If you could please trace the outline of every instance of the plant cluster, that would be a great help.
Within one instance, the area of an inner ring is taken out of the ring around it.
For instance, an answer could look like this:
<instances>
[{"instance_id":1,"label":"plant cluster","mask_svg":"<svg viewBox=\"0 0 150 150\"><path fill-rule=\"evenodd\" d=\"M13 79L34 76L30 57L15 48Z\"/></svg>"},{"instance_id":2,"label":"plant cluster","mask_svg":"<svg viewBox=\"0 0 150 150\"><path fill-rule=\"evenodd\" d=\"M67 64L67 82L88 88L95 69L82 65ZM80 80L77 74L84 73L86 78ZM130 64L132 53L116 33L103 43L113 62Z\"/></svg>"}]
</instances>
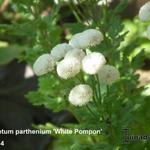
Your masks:
<instances>
[{"instance_id":1,"label":"plant cluster","mask_svg":"<svg viewBox=\"0 0 150 150\"><path fill-rule=\"evenodd\" d=\"M74 35L73 36L69 42L69 44L65 43L60 44L56 45L51 51L51 54L42 54L42 55L38 57L33 66L34 70L34 72L38 75L42 75L49 72L53 71L53 70L56 64L57 66L57 73L60 78L65 79L69 79L76 76L80 71L81 70L87 74L91 75L95 75L95 78L98 77L97 79L98 84L102 82L102 83L110 85L119 78L119 71L114 67L109 65L105 65L106 61L104 55L99 52L90 52L90 50L89 49L87 53L83 51L83 49L85 50L92 46L94 46L98 44L100 44L103 39L103 35L100 31L93 29L89 29L85 31ZM69 100L73 105L77 105L81 106L88 103L93 97L93 92L92 88L88 85L83 83L74 87L71 91L69 95Z\"/></svg>"},{"instance_id":2,"label":"plant cluster","mask_svg":"<svg viewBox=\"0 0 150 150\"><path fill-rule=\"evenodd\" d=\"M110 4L108 0L57 0L53 1L27 0L13 0L10 9L19 15L20 19L10 23L10 25L6 24L1 25L1 33L4 37L9 36L8 42L6 47L1 48L0 55L7 56L0 59L0 65L17 57L19 60L23 60L33 67L34 72L38 77L38 89L34 91L30 91L26 96L29 102L36 106L43 106L55 112L67 111L69 115L73 116L75 122L71 122L63 120L63 122L56 124L52 122L42 125L34 125L35 128L42 129L56 129L60 127L67 129L84 129L97 130L102 129L102 134L98 135L58 135L54 134L55 139L48 149L61 150L69 149L74 150L110 150L129 149L134 150L149 149L150 146L148 142L144 141L127 145L122 145L123 139L122 128L128 128L133 129L133 134L145 134L150 133L149 119L150 115L148 85L139 86L139 77L135 72L143 66L144 60L150 58L150 53L149 49L150 45L149 40L146 38L145 33L148 23L142 23L137 16L132 20L122 20L121 15L128 4L128 0L121 0L116 6L110 6L114 1ZM149 19L149 2L140 9L139 18ZM11 14L8 18L14 18ZM102 6L100 2L103 2Z\"/></svg>"}]
</instances>

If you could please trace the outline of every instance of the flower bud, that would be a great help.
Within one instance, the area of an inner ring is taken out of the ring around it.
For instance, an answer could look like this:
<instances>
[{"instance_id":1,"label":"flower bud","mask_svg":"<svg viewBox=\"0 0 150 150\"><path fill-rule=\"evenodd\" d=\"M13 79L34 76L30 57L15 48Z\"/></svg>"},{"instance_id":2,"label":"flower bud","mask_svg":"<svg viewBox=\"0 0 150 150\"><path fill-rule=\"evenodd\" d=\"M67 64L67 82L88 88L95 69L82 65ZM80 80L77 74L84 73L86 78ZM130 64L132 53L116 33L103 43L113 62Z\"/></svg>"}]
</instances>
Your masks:
<instances>
[{"instance_id":1,"label":"flower bud","mask_svg":"<svg viewBox=\"0 0 150 150\"><path fill-rule=\"evenodd\" d=\"M140 9L139 13L139 17L141 21L150 21L150 2L148 2L144 4Z\"/></svg>"},{"instance_id":2,"label":"flower bud","mask_svg":"<svg viewBox=\"0 0 150 150\"><path fill-rule=\"evenodd\" d=\"M47 73L53 70L55 65L55 62L51 55L47 54L42 54L44 55L39 56L35 62L33 66L33 69L36 75L39 76Z\"/></svg>"},{"instance_id":3,"label":"flower bud","mask_svg":"<svg viewBox=\"0 0 150 150\"><path fill-rule=\"evenodd\" d=\"M64 79L68 79L73 77L79 73L81 68L81 64L79 59L75 58L67 58L58 63L57 68L57 72L58 76L59 76Z\"/></svg>"},{"instance_id":4,"label":"flower bud","mask_svg":"<svg viewBox=\"0 0 150 150\"><path fill-rule=\"evenodd\" d=\"M69 102L74 105L76 106L80 106L85 105L90 101L91 101L93 96L93 92L90 86L85 84L81 84L76 86L70 91L69 98Z\"/></svg>"},{"instance_id":5,"label":"flower bud","mask_svg":"<svg viewBox=\"0 0 150 150\"><path fill-rule=\"evenodd\" d=\"M54 47L51 51L51 53L52 57L56 60L54 61L59 61L60 60L64 57L67 52L73 49L73 47L66 43L61 43L63 44L59 44Z\"/></svg>"},{"instance_id":6,"label":"flower bud","mask_svg":"<svg viewBox=\"0 0 150 150\"><path fill-rule=\"evenodd\" d=\"M94 74L98 73L98 72L101 68L106 62L104 55L100 53L96 52L93 52L89 54L83 58L82 63L82 68L85 73L90 74Z\"/></svg>"},{"instance_id":7,"label":"flower bud","mask_svg":"<svg viewBox=\"0 0 150 150\"><path fill-rule=\"evenodd\" d=\"M114 82L120 78L120 74L118 70L113 66L108 65L104 65L99 71L98 74L99 80L100 82L105 84L110 85Z\"/></svg>"}]
</instances>

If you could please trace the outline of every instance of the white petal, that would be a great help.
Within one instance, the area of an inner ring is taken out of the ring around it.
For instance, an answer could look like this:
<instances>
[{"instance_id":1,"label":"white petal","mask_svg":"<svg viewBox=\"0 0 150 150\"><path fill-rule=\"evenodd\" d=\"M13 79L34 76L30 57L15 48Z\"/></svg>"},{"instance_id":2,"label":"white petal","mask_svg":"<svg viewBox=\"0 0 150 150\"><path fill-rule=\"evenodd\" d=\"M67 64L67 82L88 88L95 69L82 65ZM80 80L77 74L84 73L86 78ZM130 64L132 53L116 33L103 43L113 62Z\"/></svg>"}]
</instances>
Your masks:
<instances>
[{"instance_id":1,"label":"white petal","mask_svg":"<svg viewBox=\"0 0 150 150\"><path fill-rule=\"evenodd\" d=\"M118 70L113 66L107 65L105 65L99 70L98 75L100 82L105 84L110 85L114 82L120 78L120 74Z\"/></svg>"},{"instance_id":2,"label":"white petal","mask_svg":"<svg viewBox=\"0 0 150 150\"><path fill-rule=\"evenodd\" d=\"M147 37L150 41L150 26L148 26L147 31Z\"/></svg>"},{"instance_id":3,"label":"white petal","mask_svg":"<svg viewBox=\"0 0 150 150\"><path fill-rule=\"evenodd\" d=\"M150 2L148 2L144 4L140 9L139 13L139 17L141 21L150 21Z\"/></svg>"},{"instance_id":4,"label":"white petal","mask_svg":"<svg viewBox=\"0 0 150 150\"><path fill-rule=\"evenodd\" d=\"M93 52L84 57L84 59L82 61L82 68L85 73L90 74L96 74L106 62L105 57L100 53L97 52Z\"/></svg>"},{"instance_id":5,"label":"white petal","mask_svg":"<svg viewBox=\"0 0 150 150\"><path fill-rule=\"evenodd\" d=\"M95 29L87 29L89 30L85 30L83 33L85 37L86 35L87 39L87 40L90 46L94 46L100 44L103 40L103 34L99 31Z\"/></svg>"},{"instance_id":6,"label":"white petal","mask_svg":"<svg viewBox=\"0 0 150 150\"><path fill-rule=\"evenodd\" d=\"M33 71L34 69L35 74L39 76L47 73L53 70L55 65L55 61L54 60L50 54L44 54L40 56L39 56L35 62L33 66Z\"/></svg>"},{"instance_id":7,"label":"white petal","mask_svg":"<svg viewBox=\"0 0 150 150\"><path fill-rule=\"evenodd\" d=\"M74 35L73 35L70 41L69 40L69 44L73 46L74 48L83 49L87 48L88 46L87 40L85 36L84 37L83 33L78 33Z\"/></svg>"},{"instance_id":8,"label":"white petal","mask_svg":"<svg viewBox=\"0 0 150 150\"><path fill-rule=\"evenodd\" d=\"M51 53L52 57L56 60L54 61L58 61L62 59L68 51L72 50L74 48L72 46L66 43L61 43L63 44L59 44L54 47L51 51Z\"/></svg>"},{"instance_id":9,"label":"white petal","mask_svg":"<svg viewBox=\"0 0 150 150\"><path fill-rule=\"evenodd\" d=\"M91 101L93 96L93 92L90 86L85 84L81 84L76 86L70 91L69 98L69 102L74 105L77 106L81 106L86 104L90 101Z\"/></svg>"},{"instance_id":10,"label":"white petal","mask_svg":"<svg viewBox=\"0 0 150 150\"><path fill-rule=\"evenodd\" d=\"M65 59L60 62L59 63L57 66L57 72L58 76L59 76L64 79L68 79L73 77L75 76L80 72L81 66L80 60L76 58L69 58Z\"/></svg>"},{"instance_id":11,"label":"white petal","mask_svg":"<svg viewBox=\"0 0 150 150\"><path fill-rule=\"evenodd\" d=\"M100 44L103 39L103 34L99 31L95 29L90 29L86 30L84 32L78 33L73 36L69 42L69 44L76 48L81 49L85 49L91 46L96 46L94 45Z\"/></svg>"},{"instance_id":12,"label":"white petal","mask_svg":"<svg viewBox=\"0 0 150 150\"><path fill-rule=\"evenodd\" d=\"M81 61L85 56L86 55L84 51L80 49L74 49L72 50L67 52L66 56L65 54L65 59L67 58L76 57L74 58L79 58Z\"/></svg>"}]
</instances>

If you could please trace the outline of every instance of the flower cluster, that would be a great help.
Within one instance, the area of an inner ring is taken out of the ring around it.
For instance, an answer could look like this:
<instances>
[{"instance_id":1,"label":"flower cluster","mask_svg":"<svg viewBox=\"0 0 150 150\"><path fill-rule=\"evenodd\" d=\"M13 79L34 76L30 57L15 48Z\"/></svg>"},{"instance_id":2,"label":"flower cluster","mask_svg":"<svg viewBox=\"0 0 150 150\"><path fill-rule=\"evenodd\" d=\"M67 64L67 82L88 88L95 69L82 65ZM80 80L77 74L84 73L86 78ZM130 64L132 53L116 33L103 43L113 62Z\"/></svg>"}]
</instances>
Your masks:
<instances>
[{"instance_id":1,"label":"flower cluster","mask_svg":"<svg viewBox=\"0 0 150 150\"><path fill-rule=\"evenodd\" d=\"M50 54L44 54L39 57L35 62L33 66L33 67L35 74L39 76L47 73L53 71L56 66L57 75L61 78L64 79L69 79L75 77L81 70L85 73L91 75L98 75L99 80L100 82L105 84L110 85L115 81L119 79L119 72L115 67L108 65L106 65L106 61L105 57L102 53L98 52L92 52L86 53L86 49L99 44L103 41L103 34L99 31L95 29L89 29L79 33L73 35L69 42L69 44L65 43L59 44L57 45L53 48L52 49ZM80 84L76 86L70 91L69 98L69 102L74 105L77 106L81 106L86 104L90 101L92 100L93 94L92 88L89 85L85 84Z\"/></svg>"},{"instance_id":2,"label":"flower cluster","mask_svg":"<svg viewBox=\"0 0 150 150\"><path fill-rule=\"evenodd\" d=\"M150 21L150 2L145 3L140 9L139 14L139 19L143 22L145 22ZM147 38L150 39L150 26L148 26L147 31Z\"/></svg>"}]
</instances>

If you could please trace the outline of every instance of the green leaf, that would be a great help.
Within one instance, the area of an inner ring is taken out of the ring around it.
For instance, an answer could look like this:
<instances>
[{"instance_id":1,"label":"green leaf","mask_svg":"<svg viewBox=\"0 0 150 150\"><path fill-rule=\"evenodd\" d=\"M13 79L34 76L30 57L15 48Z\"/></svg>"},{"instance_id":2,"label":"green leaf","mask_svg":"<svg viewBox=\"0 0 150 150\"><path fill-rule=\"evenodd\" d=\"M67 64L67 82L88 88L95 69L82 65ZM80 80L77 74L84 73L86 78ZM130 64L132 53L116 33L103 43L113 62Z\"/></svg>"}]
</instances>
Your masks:
<instances>
[{"instance_id":1,"label":"green leaf","mask_svg":"<svg viewBox=\"0 0 150 150\"><path fill-rule=\"evenodd\" d=\"M11 45L11 46L0 48L0 65L4 65L8 63L14 59L19 57L18 56L22 53L21 52L25 51L24 50L24 47L23 47L16 45Z\"/></svg>"},{"instance_id":2,"label":"green leaf","mask_svg":"<svg viewBox=\"0 0 150 150\"><path fill-rule=\"evenodd\" d=\"M47 96L44 95L37 91L35 92L30 92L25 96L28 98L29 102L33 104L35 106L42 106L42 105L49 109L54 110L52 111L57 112L62 110L67 107L66 106L65 100L64 102L62 99L54 99L53 97Z\"/></svg>"},{"instance_id":3,"label":"green leaf","mask_svg":"<svg viewBox=\"0 0 150 150\"><path fill-rule=\"evenodd\" d=\"M142 67L144 60L145 56L144 58L145 55L144 50L141 50L141 52L133 58L132 62L132 66L134 69L138 69L138 68Z\"/></svg>"}]
</instances>

